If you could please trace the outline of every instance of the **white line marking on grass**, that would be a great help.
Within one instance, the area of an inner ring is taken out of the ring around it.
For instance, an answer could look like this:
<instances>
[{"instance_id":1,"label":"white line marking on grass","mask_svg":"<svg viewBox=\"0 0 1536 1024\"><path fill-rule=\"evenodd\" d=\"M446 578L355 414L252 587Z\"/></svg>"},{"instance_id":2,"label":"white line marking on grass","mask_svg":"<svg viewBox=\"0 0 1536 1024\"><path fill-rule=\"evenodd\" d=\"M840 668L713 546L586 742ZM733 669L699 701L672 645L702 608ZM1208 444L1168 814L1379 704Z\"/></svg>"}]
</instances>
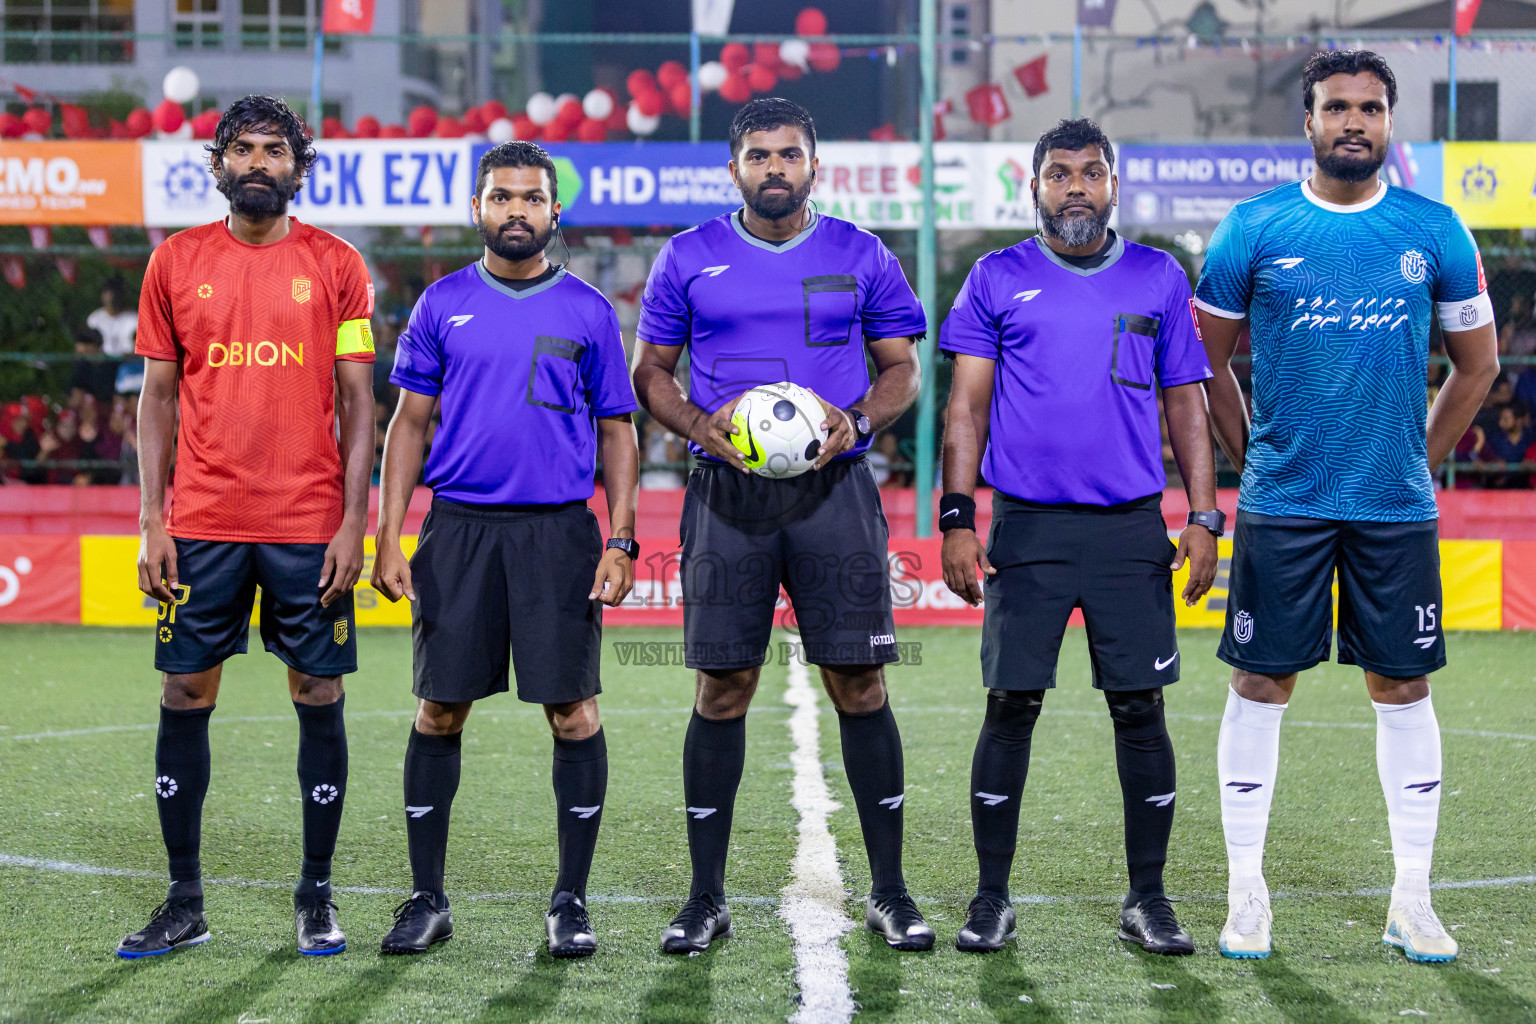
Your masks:
<instances>
[{"instance_id":1,"label":"white line marking on grass","mask_svg":"<svg viewBox=\"0 0 1536 1024\"><path fill-rule=\"evenodd\" d=\"M791 753L793 805L798 815L797 840L791 880L783 891L779 911L792 936L799 1007L788 1019L794 1024L841 1024L852 1019L855 1009L849 985L847 956L839 940L853 925L844 909L845 889L838 864L835 841L828 828L828 815L839 807L830 794L820 761L817 696L804 661L794 657L789 664L785 703L793 708L788 724L794 748Z\"/></svg>"}]
</instances>

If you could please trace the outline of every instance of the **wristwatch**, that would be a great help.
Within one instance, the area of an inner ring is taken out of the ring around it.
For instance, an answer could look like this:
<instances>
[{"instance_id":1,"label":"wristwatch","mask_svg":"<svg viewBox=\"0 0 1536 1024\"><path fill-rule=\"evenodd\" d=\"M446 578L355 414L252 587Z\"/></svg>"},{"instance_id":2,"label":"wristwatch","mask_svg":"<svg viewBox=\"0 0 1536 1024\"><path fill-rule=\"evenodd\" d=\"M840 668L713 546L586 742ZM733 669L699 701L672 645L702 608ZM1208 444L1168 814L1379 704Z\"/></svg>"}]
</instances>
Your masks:
<instances>
[{"instance_id":1,"label":"wristwatch","mask_svg":"<svg viewBox=\"0 0 1536 1024\"><path fill-rule=\"evenodd\" d=\"M848 416L857 436L857 441L861 443L871 437L874 432L870 421L867 415L855 407L847 407L844 411Z\"/></svg>"},{"instance_id":2,"label":"wristwatch","mask_svg":"<svg viewBox=\"0 0 1536 1024\"><path fill-rule=\"evenodd\" d=\"M634 561L638 561L640 548L636 540L629 538L612 538L607 541L604 549L620 549Z\"/></svg>"},{"instance_id":3,"label":"wristwatch","mask_svg":"<svg viewBox=\"0 0 1536 1024\"><path fill-rule=\"evenodd\" d=\"M1223 537L1226 519L1225 513L1218 509L1207 511L1189 511L1187 525L1198 525L1206 528L1217 538Z\"/></svg>"}]
</instances>

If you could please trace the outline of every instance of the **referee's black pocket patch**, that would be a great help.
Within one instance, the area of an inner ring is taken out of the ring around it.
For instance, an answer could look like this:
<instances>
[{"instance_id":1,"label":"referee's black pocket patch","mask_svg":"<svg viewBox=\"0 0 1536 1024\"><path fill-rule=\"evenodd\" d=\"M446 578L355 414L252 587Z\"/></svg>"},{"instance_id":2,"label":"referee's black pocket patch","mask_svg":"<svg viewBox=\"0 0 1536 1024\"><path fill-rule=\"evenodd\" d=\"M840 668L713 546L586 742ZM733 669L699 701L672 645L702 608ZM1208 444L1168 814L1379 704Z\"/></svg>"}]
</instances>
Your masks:
<instances>
[{"instance_id":1,"label":"referee's black pocket patch","mask_svg":"<svg viewBox=\"0 0 1536 1024\"><path fill-rule=\"evenodd\" d=\"M572 415L580 406L581 381L580 362L586 345L569 339L541 335L536 338L530 370L526 400L528 404L547 408Z\"/></svg>"},{"instance_id":2,"label":"referee's black pocket patch","mask_svg":"<svg viewBox=\"0 0 1536 1024\"><path fill-rule=\"evenodd\" d=\"M1112 355L1112 379L1117 383L1138 389L1151 390L1153 379L1153 360L1155 341L1160 331L1160 318L1135 314L1117 313L1114 320L1114 343Z\"/></svg>"}]
</instances>

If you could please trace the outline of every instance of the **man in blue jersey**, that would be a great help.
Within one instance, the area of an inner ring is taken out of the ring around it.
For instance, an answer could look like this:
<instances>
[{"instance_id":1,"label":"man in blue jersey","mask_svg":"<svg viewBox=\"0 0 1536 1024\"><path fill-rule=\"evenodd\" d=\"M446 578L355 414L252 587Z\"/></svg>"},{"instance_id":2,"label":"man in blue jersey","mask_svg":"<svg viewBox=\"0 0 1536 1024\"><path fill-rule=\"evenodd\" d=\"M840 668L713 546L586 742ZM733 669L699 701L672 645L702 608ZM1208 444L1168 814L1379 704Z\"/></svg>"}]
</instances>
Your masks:
<instances>
[{"instance_id":1,"label":"man in blue jersey","mask_svg":"<svg viewBox=\"0 0 1536 1024\"><path fill-rule=\"evenodd\" d=\"M889 425L912 403L920 384L913 340L926 331L925 316L892 253L874 236L844 221L820 215L806 204L816 173L814 122L805 110L783 99L765 97L742 106L730 127L731 172L745 206L671 238L654 263L643 298L633 379L639 400L659 422L688 441L700 464L690 473L681 529L687 667L696 669L696 700L684 747L684 785L693 876L689 901L662 936L665 952L696 952L731 930L722 890L734 801L744 765L746 715L766 652L781 583L793 602L805 659L820 667L822 681L838 713L848 782L858 809L872 876L865 922L897 949L929 949L934 936L907 893L901 867L904 789L901 741L887 698L883 666L897 659L886 566L888 533L877 486L864 456L876 430ZM748 474L732 441L731 415L741 395L756 385L790 380L815 392L824 407L829 436L810 473L781 481ZM673 374L685 345L691 356L686 393ZM865 354L876 367L871 385Z\"/></svg>"},{"instance_id":2,"label":"man in blue jersey","mask_svg":"<svg viewBox=\"0 0 1536 1024\"><path fill-rule=\"evenodd\" d=\"M413 601L414 691L420 702L405 756L404 798L414 894L399 907L382 952L416 954L453 934L444 876L450 807L460 779L461 734L474 701L507 690L512 668L520 701L541 704L554 736L553 774L560 864L545 925L550 953L557 957L591 956L597 946L584 900L608 780L606 746L598 715L601 605L617 606L632 587L639 452L630 414L635 410L616 313L601 293L544 256L559 219L555 166L545 150L529 142L508 142L486 152L479 164L472 212L486 246L481 260L430 285L417 303L398 345L391 381L403 390L385 444L373 585L392 601ZM425 471L435 495L414 556L408 563L400 547L400 528L421 469L426 432L435 406L442 410ZM594 461L600 444L612 537L605 545L587 501L594 493Z\"/></svg>"},{"instance_id":3,"label":"man in blue jersey","mask_svg":"<svg viewBox=\"0 0 1536 1024\"><path fill-rule=\"evenodd\" d=\"M1308 180L1279 186L1235 206L1213 235L1196 298L1204 341L1217 372L1208 389L1215 436L1242 477L1226 623L1218 655L1234 669L1217 751L1229 869L1229 917L1219 943L1227 957L1262 958L1270 952L1271 913L1261 861L1278 760L1280 722L1300 672L1328 659L1332 634L1330 584L1338 573L1339 663L1360 665L1377 717L1377 765L1386 803L1396 871L1384 940L1417 961L1450 961L1458 948L1430 906L1429 873L1441 791L1441 743L1426 676L1446 664L1432 469L1443 461L1469 425L1498 368L1492 310L1475 242L1451 208L1378 180L1390 140L1397 84L1385 61L1366 50L1315 54L1302 72L1306 132L1314 148L1316 169ZM1431 316L1438 318L1452 369L1427 416L1424 385ZM1229 363L1246 321L1252 339L1252 422Z\"/></svg>"},{"instance_id":4,"label":"man in blue jersey","mask_svg":"<svg viewBox=\"0 0 1536 1024\"><path fill-rule=\"evenodd\" d=\"M1211 375L1195 326L1187 276L1167 252L1127 242L1106 226L1117 194L1113 146L1096 124L1083 118L1059 123L1036 142L1033 186L1041 233L976 262L943 325L940 347L956 361L946 420L940 517L946 585L973 605L986 598L980 657L988 707L972 763L970 812L980 871L978 889L955 945L964 952L1001 950L1017 927L1008 887L1034 727L1047 689L1054 687L1059 648L1073 608L1083 611L1096 686L1104 692L1114 727L1130 888L1121 910L1119 936L1157 954L1189 954L1194 948L1164 892L1163 873L1175 804L1175 760L1164 716L1163 687L1180 679L1171 574L1188 558L1192 567L1182 597L1191 606L1211 587L1224 515L1216 508L1214 467L1202 382ZM1159 416L1158 389L1191 510L1177 549L1170 543L1160 505L1165 482ZM974 491L978 468L994 489L991 535L984 549L976 533Z\"/></svg>"}]
</instances>

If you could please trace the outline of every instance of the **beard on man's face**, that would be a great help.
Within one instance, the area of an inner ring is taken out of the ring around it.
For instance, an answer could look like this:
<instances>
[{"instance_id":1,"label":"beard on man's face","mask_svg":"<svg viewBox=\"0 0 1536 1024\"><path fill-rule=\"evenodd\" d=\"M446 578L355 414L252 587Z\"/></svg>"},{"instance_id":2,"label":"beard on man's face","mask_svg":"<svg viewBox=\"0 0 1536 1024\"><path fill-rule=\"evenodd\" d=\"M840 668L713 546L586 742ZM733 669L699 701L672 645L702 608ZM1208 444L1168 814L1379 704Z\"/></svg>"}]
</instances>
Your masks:
<instances>
[{"instance_id":1,"label":"beard on man's face","mask_svg":"<svg viewBox=\"0 0 1536 1024\"><path fill-rule=\"evenodd\" d=\"M261 171L253 171L242 175L219 174L216 183L217 189L229 199L232 212L252 220L266 220L284 214L290 201L297 195L302 186L302 180L297 173L282 177L275 177Z\"/></svg>"},{"instance_id":2,"label":"beard on man's face","mask_svg":"<svg viewBox=\"0 0 1536 1024\"><path fill-rule=\"evenodd\" d=\"M499 225L493 226L482 220L477 227L486 247L498 257L513 262L524 261L544 251L553 235L554 230L552 221L541 230L530 222L513 217Z\"/></svg>"},{"instance_id":3,"label":"beard on man's face","mask_svg":"<svg viewBox=\"0 0 1536 1024\"><path fill-rule=\"evenodd\" d=\"M784 177L770 176L754 189L747 187L741 187L744 202L756 215L766 220L781 220L799 211L807 200L814 185L814 176L808 176L805 182L798 187L792 187ZM772 195L764 194L769 188L786 190Z\"/></svg>"},{"instance_id":4,"label":"beard on man's face","mask_svg":"<svg viewBox=\"0 0 1536 1024\"><path fill-rule=\"evenodd\" d=\"M1386 153L1385 145L1378 148L1360 136L1341 136L1333 139L1314 144L1314 160L1319 169L1332 178L1349 183L1360 183L1375 177L1385 162ZM1347 140L1365 142L1366 148L1353 148L1339 145Z\"/></svg>"},{"instance_id":5,"label":"beard on man's face","mask_svg":"<svg viewBox=\"0 0 1536 1024\"><path fill-rule=\"evenodd\" d=\"M1053 213L1042 203L1038 204L1042 231L1049 236L1058 239L1071 249L1090 244L1103 233L1110 218L1111 204L1107 201L1102 208L1096 207L1084 199ZM1078 213L1069 212L1079 203L1086 212Z\"/></svg>"}]
</instances>

